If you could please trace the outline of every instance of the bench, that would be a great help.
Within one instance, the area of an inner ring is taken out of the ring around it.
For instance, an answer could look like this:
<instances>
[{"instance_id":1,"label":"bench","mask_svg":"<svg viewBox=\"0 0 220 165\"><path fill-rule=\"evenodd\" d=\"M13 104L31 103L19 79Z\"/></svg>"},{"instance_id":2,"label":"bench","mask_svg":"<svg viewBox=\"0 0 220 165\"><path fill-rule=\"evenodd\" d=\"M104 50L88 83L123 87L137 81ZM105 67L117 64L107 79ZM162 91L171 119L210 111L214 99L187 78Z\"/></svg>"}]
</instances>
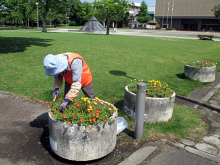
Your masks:
<instances>
[{"instance_id":1,"label":"bench","mask_svg":"<svg viewBox=\"0 0 220 165\"><path fill-rule=\"evenodd\" d=\"M208 39L213 40L211 39L215 36L211 35L198 35L196 36L202 40L204 39Z\"/></svg>"}]
</instances>

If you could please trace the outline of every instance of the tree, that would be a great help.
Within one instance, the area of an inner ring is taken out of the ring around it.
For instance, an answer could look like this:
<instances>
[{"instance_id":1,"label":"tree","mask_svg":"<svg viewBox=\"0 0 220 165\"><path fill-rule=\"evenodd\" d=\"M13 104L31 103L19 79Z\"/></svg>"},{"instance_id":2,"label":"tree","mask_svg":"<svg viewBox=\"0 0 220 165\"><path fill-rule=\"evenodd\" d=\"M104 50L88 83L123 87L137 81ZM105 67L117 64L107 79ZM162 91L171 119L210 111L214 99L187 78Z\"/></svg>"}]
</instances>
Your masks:
<instances>
[{"instance_id":1,"label":"tree","mask_svg":"<svg viewBox=\"0 0 220 165\"><path fill-rule=\"evenodd\" d=\"M79 1L73 1L71 4L72 8L71 6L70 15L70 19L71 21L75 21L78 25L82 25L90 19L94 14L94 9L92 5L90 4L92 3L85 2L83 3Z\"/></svg>"},{"instance_id":2,"label":"tree","mask_svg":"<svg viewBox=\"0 0 220 165\"><path fill-rule=\"evenodd\" d=\"M149 21L151 17L150 16L148 13L147 3L146 5L145 1L143 1L140 6L140 10L137 15L137 18L138 22L143 23L145 23Z\"/></svg>"},{"instance_id":3,"label":"tree","mask_svg":"<svg viewBox=\"0 0 220 165\"><path fill-rule=\"evenodd\" d=\"M43 0L39 2L38 1L39 13L41 13L42 19L42 32L47 32L46 29L46 18L47 14L49 11L50 8L52 12L56 11L58 15L59 14L60 14L64 15L68 13L69 9L69 1L67 0Z\"/></svg>"},{"instance_id":4,"label":"tree","mask_svg":"<svg viewBox=\"0 0 220 165\"><path fill-rule=\"evenodd\" d=\"M100 1L94 1L93 3L95 8L100 9L106 10L105 11L107 15L107 30L106 35L109 35L110 20L110 16L115 14L117 10L118 11L122 10L127 9L130 7L131 3L125 0L104 0Z\"/></svg>"},{"instance_id":5,"label":"tree","mask_svg":"<svg viewBox=\"0 0 220 165\"><path fill-rule=\"evenodd\" d=\"M211 10L214 11L214 14L217 19L220 20L220 4L219 4L215 6L213 6L215 7Z\"/></svg>"}]
</instances>

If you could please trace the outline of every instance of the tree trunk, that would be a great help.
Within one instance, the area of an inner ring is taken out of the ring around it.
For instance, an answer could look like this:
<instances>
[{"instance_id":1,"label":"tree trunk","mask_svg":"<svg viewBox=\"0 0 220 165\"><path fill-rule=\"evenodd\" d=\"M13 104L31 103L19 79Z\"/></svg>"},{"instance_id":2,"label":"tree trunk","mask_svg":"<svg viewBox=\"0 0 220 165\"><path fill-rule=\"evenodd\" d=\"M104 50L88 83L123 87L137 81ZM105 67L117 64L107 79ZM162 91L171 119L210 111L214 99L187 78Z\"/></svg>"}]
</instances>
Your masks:
<instances>
[{"instance_id":1,"label":"tree trunk","mask_svg":"<svg viewBox=\"0 0 220 165\"><path fill-rule=\"evenodd\" d=\"M106 35L109 35L109 31L110 21L110 13L108 11L107 16L107 30Z\"/></svg>"},{"instance_id":2,"label":"tree trunk","mask_svg":"<svg viewBox=\"0 0 220 165\"><path fill-rule=\"evenodd\" d=\"M42 14L42 32L47 32L46 27L46 13L42 13L41 16Z\"/></svg>"}]
</instances>

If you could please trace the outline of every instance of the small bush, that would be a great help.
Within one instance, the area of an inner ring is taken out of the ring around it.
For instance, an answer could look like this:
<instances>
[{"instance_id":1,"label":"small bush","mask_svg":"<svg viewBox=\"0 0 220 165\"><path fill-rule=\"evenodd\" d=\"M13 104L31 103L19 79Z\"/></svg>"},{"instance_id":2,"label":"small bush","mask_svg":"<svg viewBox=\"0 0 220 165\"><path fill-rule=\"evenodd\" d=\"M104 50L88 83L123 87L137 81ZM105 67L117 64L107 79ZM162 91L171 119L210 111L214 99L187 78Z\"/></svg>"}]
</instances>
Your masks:
<instances>
[{"instance_id":1,"label":"small bush","mask_svg":"<svg viewBox=\"0 0 220 165\"><path fill-rule=\"evenodd\" d=\"M75 26L76 25L76 21L70 21L69 24L71 26Z\"/></svg>"},{"instance_id":2,"label":"small bush","mask_svg":"<svg viewBox=\"0 0 220 165\"><path fill-rule=\"evenodd\" d=\"M168 27L168 28L165 29L167 30L175 30L175 28Z\"/></svg>"},{"instance_id":3,"label":"small bush","mask_svg":"<svg viewBox=\"0 0 220 165\"><path fill-rule=\"evenodd\" d=\"M154 29L161 29L161 27L157 27Z\"/></svg>"}]
</instances>

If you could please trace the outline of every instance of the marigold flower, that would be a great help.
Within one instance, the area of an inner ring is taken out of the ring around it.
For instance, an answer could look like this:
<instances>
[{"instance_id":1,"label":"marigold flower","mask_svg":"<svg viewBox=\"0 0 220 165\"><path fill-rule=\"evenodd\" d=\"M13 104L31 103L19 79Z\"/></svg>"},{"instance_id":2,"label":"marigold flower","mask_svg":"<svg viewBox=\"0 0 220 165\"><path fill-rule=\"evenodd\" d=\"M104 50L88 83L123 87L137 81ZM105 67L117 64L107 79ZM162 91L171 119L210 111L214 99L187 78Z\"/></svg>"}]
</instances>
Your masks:
<instances>
[{"instance_id":1,"label":"marigold flower","mask_svg":"<svg viewBox=\"0 0 220 165\"><path fill-rule=\"evenodd\" d=\"M90 118L89 117L89 121L92 122L92 119Z\"/></svg>"},{"instance_id":2,"label":"marigold flower","mask_svg":"<svg viewBox=\"0 0 220 165\"><path fill-rule=\"evenodd\" d=\"M102 105L105 103L101 102L99 103Z\"/></svg>"},{"instance_id":3,"label":"marigold flower","mask_svg":"<svg viewBox=\"0 0 220 165\"><path fill-rule=\"evenodd\" d=\"M93 107L95 106L91 105L92 108L90 109L95 108Z\"/></svg>"},{"instance_id":4,"label":"marigold flower","mask_svg":"<svg viewBox=\"0 0 220 165\"><path fill-rule=\"evenodd\" d=\"M94 105L97 105L97 102L94 102Z\"/></svg>"},{"instance_id":5,"label":"marigold flower","mask_svg":"<svg viewBox=\"0 0 220 165\"><path fill-rule=\"evenodd\" d=\"M99 113L96 113L96 115L99 115Z\"/></svg>"},{"instance_id":6,"label":"marigold flower","mask_svg":"<svg viewBox=\"0 0 220 165\"><path fill-rule=\"evenodd\" d=\"M158 88L160 87L156 88L158 90L161 88Z\"/></svg>"},{"instance_id":7,"label":"marigold flower","mask_svg":"<svg viewBox=\"0 0 220 165\"><path fill-rule=\"evenodd\" d=\"M63 114L63 118L68 118L64 115L66 114Z\"/></svg>"},{"instance_id":8,"label":"marigold flower","mask_svg":"<svg viewBox=\"0 0 220 165\"><path fill-rule=\"evenodd\" d=\"M92 129L94 128L90 127L88 128Z\"/></svg>"},{"instance_id":9,"label":"marigold flower","mask_svg":"<svg viewBox=\"0 0 220 165\"><path fill-rule=\"evenodd\" d=\"M172 95L172 93L169 94Z\"/></svg>"},{"instance_id":10,"label":"marigold flower","mask_svg":"<svg viewBox=\"0 0 220 165\"><path fill-rule=\"evenodd\" d=\"M104 122L106 122L105 118L103 121Z\"/></svg>"},{"instance_id":11,"label":"marigold flower","mask_svg":"<svg viewBox=\"0 0 220 165\"><path fill-rule=\"evenodd\" d=\"M59 96L57 96L57 99L59 99Z\"/></svg>"},{"instance_id":12,"label":"marigold flower","mask_svg":"<svg viewBox=\"0 0 220 165\"><path fill-rule=\"evenodd\" d=\"M99 112L99 110L94 110L97 112Z\"/></svg>"},{"instance_id":13,"label":"marigold flower","mask_svg":"<svg viewBox=\"0 0 220 165\"><path fill-rule=\"evenodd\" d=\"M115 117L118 117L118 115L115 115Z\"/></svg>"},{"instance_id":14,"label":"marigold flower","mask_svg":"<svg viewBox=\"0 0 220 165\"><path fill-rule=\"evenodd\" d=\"M113 109L110 108L107 110L111 111Z\"/></svg>"},{"instance_id":15,"label":"marigold flower","mask_svg":"<svg viewBox=\"0 0 220 165\"><path fill-rule=\"evenodd\" d=\"M99 118L98 114L97 116L96 114L96 118Z\"/></svg>"},{"instance_id":16,"label":"marigold flower","mask_svg":"<svg viewBox=\"0 0 220 165\"><path fill-rule=\"evenodd\" d=\"M80 122L83 122L83 119L80 119Z\"/></svg>"},{"instance_id":17,"label":"marigold flower","mask_svg":"<svg viewBox=\"0 0 220 165\"><path fill-rule=\"evenodd\" d=\"M69 122L68 120L68 124L71 124L70 120Z\"/></svg>"},{"instance_id":18,"label":"marigold flower","mask_svg":"<svg viewBox=\"0 0 220 165\"><path fill-rule=\"evenodd\" d=\"M88 109L89 114L91 111L91 109Z\"/></svg>"},{"instance_id":19,"label":"marigold flower","mask_svg":"<svg viewBox=\"0 0 220 165\"><path fill-rule=\"evenodd\" d=\"M75 116L74 112L73 114L72 112L72 116Z\"/></svg>"},{"instance_id":20,"label":"marigold flower","mask_svg":"<svg viewBox=\"0 0 220 165\"><path fill-rule=\"evenodd\" d=\"M119 109L115 108L113 109L116 111Z\"/></svg>"},{"instance_id":21,"label":"marigold flower","mask_svg":"<svg viewBox=\"0 0 220 165\"><path fill-rule=\"evenodd\" d=\"M64 108L67 106L63 105L63 109Z\"/></svg>"},{"instance_id":22,"label":"marigold flower","mask_svg":"<svg viewBox=\"0 0 220 165\"><path fill-rule=\"evenodd\" d=\"M77 107L80 107L79 103L78 105L77 103Z\"/></svg>"},{"instance_id":23,"label":"marigold flower","mask_svg":"<svg viewBox=\"0 0 220 165\"><path fill-rule=\"evenodd\" d=\"M76 102L78 101L74 100L75 103L78 103Z\"/></svg>"},{"instance_id":24,"label":"marigold flower","mask_svg":"<svg viewBox=\"0 0 220 165\"><path fill-rule=\"evenodd\" d=\"M94 107L90 106L89 105L89 109L92 109Z\"/></svg>"},{"instance_id":25,"label":"marigold flower","mask_svg":"<svg viewBox=\"0 0 220 165\"><path fill-rule=\"evenodd\" d=\"M97 114L93 113L92 116L95 116Z\"/></svg>"},{"instance_id":26,"label":"marigold flower","mask_svg":"<svg viewBox=\"0 0 220 165\"><path fill-rule=\"evenodd\" d=\"M93 121L96 121L96 118L93 118Z\"/></svg>"},{"instance_id":27,"label":"marigold flower","mask_svg":"<svg viewBox=\"0 0 220 165\"><path fill-rule=\"evenodd\" d=\"M72 107L75 108L75 106Z\"/></svg>"},{"instance_id":28,"label":"marigold flower","mask_svg":"<svg viewBox=\"0 0 220 165\"><path fill-rule=\"evenodd\" d=\"M106 104L109 106L110 106L110 103Z\"/></svg>"},{"instance_id":29,"label":"marigold flower","mask_svg":"<svg viewBox=\"0 0 220 165\"><path fill-rule=\"evenodd\" d=\"M87 102L88 103L90 103L89 99Z\"/></svg>"}]
</instances>

